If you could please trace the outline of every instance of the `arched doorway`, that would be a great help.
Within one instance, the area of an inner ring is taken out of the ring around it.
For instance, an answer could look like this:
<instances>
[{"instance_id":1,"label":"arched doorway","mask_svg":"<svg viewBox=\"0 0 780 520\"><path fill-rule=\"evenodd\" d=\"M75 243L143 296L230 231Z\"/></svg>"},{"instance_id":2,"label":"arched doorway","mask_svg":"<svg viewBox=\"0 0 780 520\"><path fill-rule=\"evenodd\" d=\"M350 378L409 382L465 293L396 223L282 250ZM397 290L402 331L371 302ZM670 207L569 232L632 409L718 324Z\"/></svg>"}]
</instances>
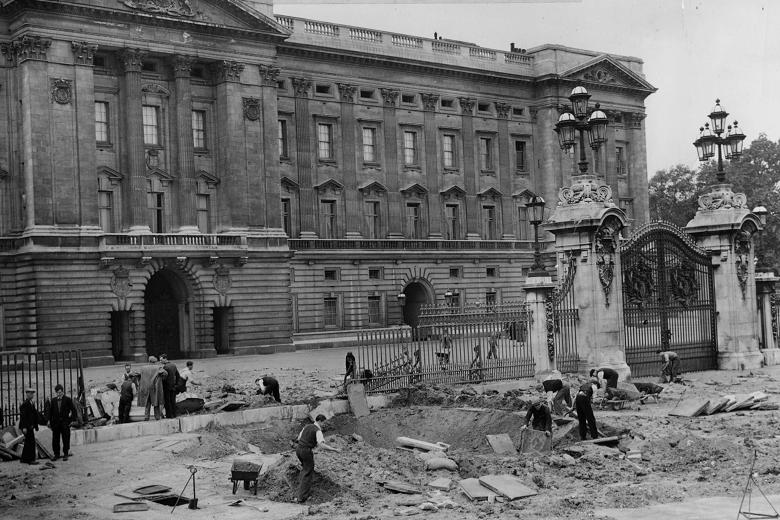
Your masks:
<instances>
[{"instance_id":1,"label":"arched doorway","mask_svg":"<svg viewBox=\"0 0 780 520\"><path fill-rule=\"evenodd\" d=\"M188 331L189 318L186 287L180 277L170 270L163 269L154 274L150 279L147 285L144 297L146 329L146 346L147 354L157 356L165 352L170 358L182 357L185 336L189 336Z\"/></svg>"},{"instance_id":2,"label":"arched doorway","mask_svg":"<svg viewBox=\"0 0 780 520\"><path fill-rule=\"evenodd\" d=\"M430 304L432 301L429 288L422 282L416 281L409 284L404 288L403 292L406 296L403 309L403 317L404 323L416 329L419 322L420 309L423 305Z\"/></svg>"}]
</instances>

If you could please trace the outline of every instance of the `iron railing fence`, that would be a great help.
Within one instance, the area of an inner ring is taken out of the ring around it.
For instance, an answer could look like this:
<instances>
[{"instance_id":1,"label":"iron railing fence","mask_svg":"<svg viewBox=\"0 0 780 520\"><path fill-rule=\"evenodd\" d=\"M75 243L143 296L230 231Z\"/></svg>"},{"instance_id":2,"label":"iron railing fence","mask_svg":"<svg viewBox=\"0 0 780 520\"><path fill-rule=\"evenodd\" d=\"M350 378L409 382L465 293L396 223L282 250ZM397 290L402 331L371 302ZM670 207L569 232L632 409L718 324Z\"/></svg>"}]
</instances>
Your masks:
<instances>
[{"instance_id":1,"label":"iron railing fence","mask_svg":"<svg viewBox=\"0 0 780 520\"><path fill-rule=\"evenodd\" d=\"M462 384L532 377L535 369L529 336L531 313L523 303L485 308L461 309L455 313L447 313L438 308L433 313L431 307L426 307L427 313L420 316L420 326L413 329L408 327L363 330L359 334L359 346L357 358L358 376L368 392L390 392L419 383L436 384Z\"/></svg>"},{"instance_id":2,"label":"iron railing fence","mask_svg":"<svg viewBox=\"0 0 780 520\"><path fill-rule=\"evenodd\" d=\"M563 373L577 373L580 365L577 337L577 325L579 321L579 314L573 285L577 266L575 257L570 254L561 282L548 296L546 301L548 353L554 357L557 370Z\"/></svg>"},{"instance_id":3,"label":"iron railing fence","mask_svg":"<svg viewBox=\"0 0 780 520\"><path fill-rule=\"evenodd\" d=\"M36 390L34 401L39 412L43 413L47 402L56 394L54 388L58 383L63 385L65 394L72 397L79 410L83 411L85 404L85 392L81 351L73 349L34 353L14 352L0 352L0 423L3 427L19 423L19 408L25 397L25 388L30 387Z\"/></svg>"}]
</instances>

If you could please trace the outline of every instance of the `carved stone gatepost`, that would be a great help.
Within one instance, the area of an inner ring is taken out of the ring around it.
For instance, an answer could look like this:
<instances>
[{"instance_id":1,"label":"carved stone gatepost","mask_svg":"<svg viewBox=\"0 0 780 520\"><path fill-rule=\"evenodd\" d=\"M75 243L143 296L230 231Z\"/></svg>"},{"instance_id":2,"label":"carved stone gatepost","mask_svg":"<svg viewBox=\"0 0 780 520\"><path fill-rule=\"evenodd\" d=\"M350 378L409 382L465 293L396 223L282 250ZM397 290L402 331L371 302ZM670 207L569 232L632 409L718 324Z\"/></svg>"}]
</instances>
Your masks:
<instances>
[{"instance_id":1,"label":"carved stone gatepost","mask_svg":"<svg viewBox=\"0 0 780 520\"><path fill-rule=\"evenodd\" d=\"M572 290L575 294L579 318L576 331L578 355L580 360L579 370L583 371L589 368L609 367L618 371L623 381L630 376L630 370L625 360L625 340L623 320L622 285L618 247L620 232L626 225L626 215L613 203L611 188L605 185L599 185L594 175L581 175L572 178L572 186L560 189L558 205L544 228L555 234L558 257L572 255L577 263ZM563 278L564 261L558 260L559 279Z\"/></svg>"},{"instance_id":2,"label":"carved stone gatepost","mask_svg":"<svg viewBox=\"0 0 780 520\"><path fill-rule=\"evenodd\" d=\"M535 366L535 377L540 381L546 380L557 368L555 362L554 345L548 343L547 323L552 317L548 315L547 299L555 286L550 276L529 276L523 287L526 294L526 301L531 318L529 325L530 342Z\"/></svg>"},{"instance_id":3,"label":"carved stone gatepost","mask_svg":"<svg viewBox=\"0 0 780 520\"><path fill-rule=\"evenodd\" d=\"M730 184L718 184L711 187L710 192L699 197L699 208L694 218L687 224L686 229L695 239L700 248L711 251L714 268L714 283L717 314L718 362L719 369L748 369L761 367L764 358L759 349L759 323L757 310L754 256L754 235L763 228L760 218L748 209L746 197L743 193L734 193Z\"/></svg>"},{"instance_id":4,"label":"carved stone gatepost","mask_svg":"<svg viewBox=\"0 0 780 520\"><path fill-rule=\"evenodd\" d=\"M761 336L763 340L759 346L764 358L764 365L768 366L780 364L780 350L776 342L778 325L777 306L775 291L775 285L780 279L772 269L756 269L756 283L757 299Z\"/></svg>"}]
</instances>

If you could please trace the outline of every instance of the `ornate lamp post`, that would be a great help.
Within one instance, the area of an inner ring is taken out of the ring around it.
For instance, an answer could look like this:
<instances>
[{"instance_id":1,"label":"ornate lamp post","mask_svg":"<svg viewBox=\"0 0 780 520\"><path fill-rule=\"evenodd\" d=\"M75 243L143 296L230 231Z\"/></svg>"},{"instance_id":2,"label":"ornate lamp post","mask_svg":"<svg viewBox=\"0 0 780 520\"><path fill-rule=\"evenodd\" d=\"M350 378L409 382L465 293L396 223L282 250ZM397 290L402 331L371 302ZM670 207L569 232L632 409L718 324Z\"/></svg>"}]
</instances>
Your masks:
<instances>
[{"instance_id":1,"label":"ornate lamp post","mask_svg":"<svg viewBox=\"0 0 780 520\"><path fill-rule=\"evenodd\" d=\"M717 180L722 185L726 180L723 164L723 148L725 148L725 158L731 160L739 157L742 153L745 136L738 128L738 122L734 121L733 125L728 125L726 136L720 137L724 132L725 121L728 114L720 104L720 100L716 98L716 104L709 116L712 126L707 122L700 130L700 136L694 143L700 161L705 162L710 160L715 154L715 147L717 147L717 157L718 161Z\"/></svg>"},{"instance_id":2,"label":"ornate lamp post","mask_svg":"<svg viewBox=\"0 0 780 520\"><path fill-rule=\"evenodd\" d=\"M586 175L588 171L588 163L585 152L585 134L587 134L590 147L595 151L607 140L606 133L608 118L597 103L592 113L588 114L588 101L591 96L584 87L578 86L573 89L569 98L571 105L572 111L563 113L559 118L555 127L561 149L566 150L575 145L577 141L575 133L579 132L579 170L581 175Z\"/></svg>"},{"instance_id":3,"label":"ornate lamp post","mask_svg":"<svg viewBox=\"0 0 780 520\"><path fill-rule=\"evenodd\" d=\"M541 260L538 228L544 219L545 200L540 196L534 195L528 203L526 203L526 207L530 209L530 216L529 220L534 227L534 262L529 273L528 277L542 277L549 276Z\"/></svg>"}]
</instances>

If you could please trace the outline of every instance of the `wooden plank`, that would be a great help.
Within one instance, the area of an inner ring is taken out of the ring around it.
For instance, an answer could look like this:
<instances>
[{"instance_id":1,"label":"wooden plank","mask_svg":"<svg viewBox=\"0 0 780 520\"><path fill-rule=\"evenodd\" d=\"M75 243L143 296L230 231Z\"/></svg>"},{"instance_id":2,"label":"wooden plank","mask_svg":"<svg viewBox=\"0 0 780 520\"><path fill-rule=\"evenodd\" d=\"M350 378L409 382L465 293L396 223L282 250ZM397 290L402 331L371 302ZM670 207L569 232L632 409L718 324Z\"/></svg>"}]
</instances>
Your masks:
<instances>
[{"instance_id":1,"label":"wooden plank","mask_svg":"<svg viewBox=\"0 0 780 520\"><path fill-rule=\"evenodd\" d=\"M364 385L360 383L354 383L347 386L347 394L351 409L355 417L358 418L368 416L370 413L366 397Z\"/></svg>"},{"instance_id":2,"label":"wooden plank","mask_svg":"<svg viewBox=\"0 0 780 520\"><path fill-rule=\"evenodd\" d=\"M379 482L386 489L390 491L407 494L417 494L421 493L420 489L404 482L392 480L392 481Z\"/></svg>"},{"instance_id":3,"label":"wooden plank","mask_svg":"<svg viewBox=\"0 0 780 520\"><path fill-rule=\"evenodd\" d=\"M580 441L579 444L606 444L615 443L619 442L620 438L619 436L604 436L596 439L592 439L588 440Z\"/></svg>"},{"instance_id":4,"label":"wooden plank","mask_svg":"<svg viewBox=\"0 0 780 520\"><path fill-rule=\"evenodd\" d=\"M479 479L475 478L469 478L460 481L459 486L464 493L470 500L475 501L488 500L491 496L493 497L497 496L497 494L481 484Z\"/></svg>"},{"instance_id":5,"label":"wooden plank","mask_svg":"<svg viewBox=\"0 0 780 520\"><path fill-rule=\"evenodd\" d=\"M39 449L39 450L43 452L45 456L52 460L54 459L54 454L49 447L52 446L52 441L53 435L51 430L47 427L41 426L38 432L35 432L36 443Z\"/></svg>"},{"instance_id":6,"label":"wooden plank","mask_svg":"<svg viewBox=\"0 0 780 520\"><path fill-rule=\"evenodd\" d=\"M696 417L706 410L709 405L709 400L702 400L699 399L695 400L690 400L679 403L676 408L669 412L669 416L690 417Z\"/></svg>"},{"instance_id":7,"label":"wooden plank","mask_svg":"<svg viewBox=\"0 0 780 520\"><path fill-rule=\"evenodd\" d=\"M520 434L520 453L542 454L551 452L552 441L551 437L547 436L545 431L534 430L530 428L524 428Z\"/></svg>"},{"instance_id":8,"label":"wooden plank","mask_svg":"<svg viewBox=\"0 0 780 520\"><path fill-rule=\"evenodd\" d=\"M23 441L24 437L24 435L20 435L16 437L5 443L5 448L9 450L13 450L17 445Z\"/></svg>"},{"instance_id":9,"label":"wooden plank","mask_svg":"<svg viewBox=\"0 0 780 520\"><path fill-rule=\"evenodd\" d=\"M487 440L495 453L501 455L514 455L518 453L511 439L508 434L504 433L505 434L486 435Z\"/></svg>"},{"instance_id":10,"label":"wooden plank","mask_svg":"<svg viewBox=\"0 0 780 520\"><path fill-rule=\"evenodd\" d=\"M519 479L513 475L505 474L499 475L487 475L478 478L481 485L505 497L510 501L518 499L537 495L537 492L527 486Z\"/></svg>"},{"instance_id":11,"label":"wooden plank","mask_svg":"<svg viewBox=\"0 0 780 520\"><path fill-rule=\"evenodd\" d=\"M406 437L397 437L395 441L397 445L421 449L428 451L446 451L449 449L450 445L441 442L433 443L428 442Z\"/></svg>"}]
</instances>

